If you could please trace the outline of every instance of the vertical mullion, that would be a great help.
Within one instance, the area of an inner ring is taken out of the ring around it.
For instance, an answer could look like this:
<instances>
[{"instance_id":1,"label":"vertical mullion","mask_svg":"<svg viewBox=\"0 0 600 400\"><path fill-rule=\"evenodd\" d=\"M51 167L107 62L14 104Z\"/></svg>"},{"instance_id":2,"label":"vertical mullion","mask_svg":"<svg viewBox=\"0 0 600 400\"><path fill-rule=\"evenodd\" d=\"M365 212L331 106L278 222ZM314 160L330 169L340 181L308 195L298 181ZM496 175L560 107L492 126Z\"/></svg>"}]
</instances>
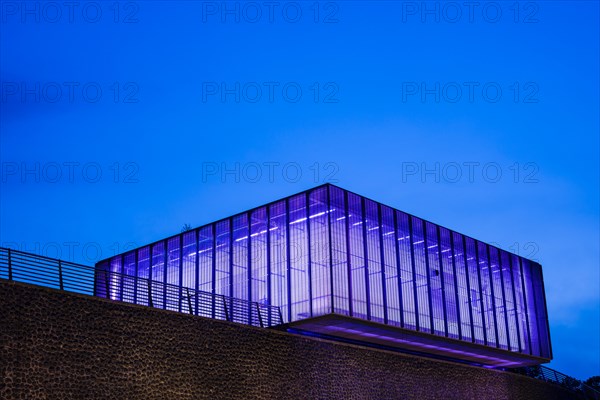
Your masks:
<instances>
[{"instance_id":1,"label":"vertical mullion","mask_svg":"<svg viewBox=\"0 0 600 400\"><path fill-rule=\"evenodd\" d=\"M332 211L331 200L331 196L330 192L331 190L331 186L327 184L327 197L326 201L327 211L328 238L329 244L328 248L329 252L329 260L330 282L330 290L331 308L331 312L334 313L335 311L334 280L333 267L333 251L332 232L331 215Z\"/></svg>"},{"instance_id":2,"label":"vertical mullion","mask_svg":"<svg viewBox=\"0 0 600 400\"><path fill-rule=\"evenodd\" d=\"M126 274L124 273L125 259L123 252L120 257L120 270L118 276L120 277L119 288L119 296L120 296L119 300L123 302L124 287L124 283Z\"/></svg>"},{"instance_id":3,"label":"vertical mullion","mask_svg":"<svg viewBox=\"0 0 600 400\"><path fill-rule=\"evenodd\" d=\"M163 241L163 247L164 251L163 258L163 309L166 309L167 301L167 288L168 266L168 240L166 239L164 240Z\"/></svg>"},{"instance_id":4,"label":"vertical mullion","mask_svg":"<svg viewBox=\"0 0 600 400\"><path fill-rule=\"evenodd\" d=\"M235 313L233 309L234 283L234 243L233 234L234 230L233 217L228 217L229 227L229 287L229 297L228 301L230 310L230 318L233 322L235 319ZM225 304L227 305L227 301Z\"/></svg>"},{"instance_id":5,"label":"vertical mullion","mask_svg":"<svg viewBox=\"0 0 600 400\"><path fill-rule=\"evenodd\" d=\"M292 278L291 269L291 265L290 244L291 240L290 235L290 221L289 198L285 198L285 215L286 237L286 257L287 277L288 275L287 284L287 292L288 318L288 322L292 322L292 298L291 293L292 287L291 283Z\"/></svg>"},{"instance_id":6,"label":"vertical mullion","mask_svg":"<svg viewBox=\"0 0 600 400\"><path fill-rule=\"evenodd\" d=\"M199 268L199 228L195 229L195 250L196 248L195 257L195 284L194 282L195 288L195 315L198 315L198 304L199 298L198 300L199 292L198 294L199 286L199 277L200 273Z\"/></svg>"},{"instance_id":7,"label":"vertical mullion","mask_svg":"<svg viewBox=\"0 0 600 400\"><path fill-rule=\"evenodd\" d=\"M228 218L229 226L229 296L230 300L233 299L234 293L234 245L233 234L234 230L233 217Z\"/></svg>"},{"instance_id":8,"label":"vertical mullion","mask_svg":"<svg viewBox=\"0 0 600 400\"><path fill-rule=\"evenodd\" d=\"M510 337L508 311L506 303L506 289L504 283L504 278L502 262L502 255L498 248L497 250L496 248L499 271L503 300L505 327L505 333L507 340L507 347L508 351L511 351L511 339Z\"/></svg>"},{"instance_id":9,"label":"vertical mullion","mask_svg":"<svg viewBox=\"0 0 600 400\"><path fill-rule=\"evenodd\" d=\"M148 281L149 285L148 286L148 304L149 306L153 303L152 298L153 286L152 282L153 258L153 250L154 246L152 243L149 247L149 262Z\"/></svg>"},{"instance_id":10,"label":"vertical mullion","mask_svg":"<svg viewBox=\"0 0 600 400\"><path fill-rule=\"evenodd\" d=\"M466 237L463 235L459 235L462 239L463 249L463 258L465 271L465 275L467 286L467 293L469 309L469 315L471 334L471 340L474 344L476 340L475 335L473 313L473 309L471 296L470 275L468 264L467 249ZM454 248L453 253L454 255ZM453 256L456 257L456 255Z\"/></svg>"},{"instance_id":11,"label":"vertical mullion","mask_svg":"<svg viewBox=\"0 0 600 400\"><path fill-rule=\"evenodd\" d=\"M306 218L307 226L307 250L308 260L307 267L308 285L309 313L312 318L313 316L313 303L312 280L312 257L311 234L310 211L310 195L308 191L305 194Z\"/></svg>"},{"instance_id":12,"label":"vertical mullion","mask_svg":"<svg viewBox=\"0 0 600 400\"><path fill-rule=\"evenodd\" d=\"M429 260L429 254L427 233L426 224L425 220L422 220L422 228L424 243L424 248L426 271L426 275L427 289L429 301L429 313L431 333L434 334L435 330L434 320L433 313L433 302L431 290L431 274Z\"/></svg>"},{"instance_id":13,"label":"vertical mullion","mask_svg":"<svg viewBox=\"0 0 600 400\"><path fill-rule=\"evenodd\" d=\"M438 266L440 273L441 288L442 300L443 316L444 320L444 331L445 337L448 337L448 323L446 302L444 272L442 259L441 246L442 245L441 238L440 227L436 224L437 247L438 259ZM458 304L455 305L458 307Z\"/></svg>"},{"instance_id":14,"label":"vertical mullion","mask_svg":"<svg viewBox=\"0 0 600 400\"><path fill-rule=\"evenodd\" d=\"M366 214L365 198L361 197L362 223L363 242L365 278L366 297L367 315L367 320L371 320L370 298L369 275L368 249L367 240Z\"/></svg>"},{"instance_id":15,"label":"vertical mullion","mask_svg":"<svg viewBox=\"0 0 600 400\"><path fill-rule=\"evenodd\" d=\"M454 249L454 240L453 236L454 236L452 231L448 231L450 243L453 275L454 277L454 284L455 306L458 324L458 331L459 339L463 341L462 326L462 312L459 301L459 295L458 290L459 292L456 264Z\"/></svg>"},{"instance_id":16,"label":"vertical mullion","mask_svg":"<svg viewBox=\"0 0 600 400\"><path fill-rule=\"evenodd\" d=\"M347 260L348 280L349 314L351 316L353 316L353 306L352 283L352 262L350 240L349 213L349 207L348 202L349 198L348 193L345 189L344 192L344 208L345 222L346 256Z\"/></svg>"},{"instance_id":17,"label":"vertical mullion","mask_svg":"<svg viewBox=\"0 0 600 400\"><path fill-rule=\"evenodd\" d=\"M211 223L212 241L212 249L211 253L212 257L211 270L212 268L211 277L211 281L212 279L211 286L211 310L212 318L215 318L216 314L216 223Z\"/></svg>"},{"instance_id":18,"label":"vertical mullion","mask_svg":"<svg viewBox=\"0 0 600 400\"><path fill-rule=\"evenodd\" d=\"M533 304L533 308L535 312L536 317L535 322L536 322L538 347L539 354L541 357L542 353L540 331L539 321L540 317L537 307L536 295L535 284L533 280L534 278L533 270L533 266L531 262L527 264L529 264L529 277L531 281L532 294Z\"/></svg>"},{"instance_id":19,"label":"vertical mullion","mask_svg":"<svg viewBox=\"0 0 600 400\"><path fill-rule=\"evenodd\" d=\"M266 212L267 227L266 238L266 264L267 274L266 278L267 284L267 300L269 307L272 306L271 276L271 233L271 229L270 206L268 205L265 206ZM269 308L268 313L268 322L267 326L271 327L271 312Z\"/></svg>"},{"instance_id":20,"label":"vertical mullion","mask_svg":"<svg viewBox=\"0 0 600 400\"><path fill-rule=\"evenodd\" d=\"M491 295L492 301L492 310L494 322L494 328L496 343L496 347L499 348L500 346L499 334L497 317L496 308L495 294L493 276L491 269L491 265L490 248L486 243L485 245L487 257L487 263L490 286Z\"/></svg>"},{"instance_id":21,"label":"vertical mullion","mask_svg":"<svg viewBox=\"0 0 600 400\"><path fill-rule=\"evenodd\" d=\"M414 250L414 236L412 218L411 216L408 216L409 234L412 270L413 294L414 298L415 320L416 330L421 331L420 324L419 305L418 298L416 282L416 264Z\"/></svg>"},{"instance_id":22,"label":"vertical mullion","mask_svg":"<svg viewBox=\"0 0 600 400\"><path fill-rule=\"evenodd\" d=\"M139 276L138 275L139 271L138 267L139 257L138 252L139 254L139 248L133 251L135 252L134 259L135 263L134 282L134 291L133 302L134 304L138 304L137 299L137 293Z\"/></svg>"},{"instance_id":23,"label":"vertical mullion","mask_svg":"<svg viewBox=\"0 0 600 400\"><path fill-rule=\"evenodd\" d=\"M402 287L401 272L401 263L400 250L398 240L398 224L397 211L392 208L393 218L393 222L394 236L393 234L396 260L398 289L400 317L400 326L404 329L404 311Z\"/></svg>"},{"instance_id":24,"label":"vertical mullion","mask_svg":"<svg viewBox=\"0 0 600 400\"><path fill-rule=\"evenodd\" d=\"M248 321L251 326L253 322L252 313L252 278L251 263L252 241L251 212L246 212L247 224L247 259L246 261L247 263L246 267L247 271L248 299L247 297L248 305Z\"/></svg>"},{"instance_id":25,"label":"vertical mullion","mask_svg":"<svg viewBox=\"0 0 600 400\"><path fill-rule=\"evenodd\" d=\"M9 281L12 281L13 279L12 274L11 249L9 248L7 249L8 267L8 277ZM110 271L110 261L108 261L108 271ZM108 294L108 288L106 288L107 292ZM106 296L109 297L109 295Z\"/></svg>"},{"instance_id":26,"label":"vertical mullion","mask_svg":"<svg viewBox=\"0 0 600 400\"><path fill-rule=\"evenodd\" d=\"M380 203L377 203L378 220L379 230L380 254L380 259L382 282L382 294L383 298L384 318L384 324L388 324L388 317L387 294L386 284L385 267L385 255L383 237L383 227L382 208Z\"/></svg>"},{"instance_id":27,"label":"vertical mullion","mask_svg":"<svg viewBox=\"0 0 600 400\"><path fill-rule=\"evenodd\" d=\"M487 333L487 328L485 314L485 304L483 298L484 296L482 287L481 276L480 260L479 255L479 251L477 243L474 239L473 243L475 251L476 263L476 267L478 278L479 292L481 312L483 332L484 338L484 344L488 346Z\"/></svg>"},{"instance_id":28,"label":"vertical mullion","mask_svg":"<svg viewBox=\"0 0 600 400\"><path fill-rule=\"evenodd\" d=\"M179 234L179 286L179 299L178 304L179 302L178 309L180 313L182 311L183 281L183 237L184 233Z\"/></svg>"},{"instance_id":29,"label":"vertical mullion","mask_svg":"<svg viewBox=\"0 0 600 400\"><path fill-rule=\"evenodd\" d=\"M98 296L97 279L98 281L99 271L100 273L99 267L95 265L94 268L93 287L93 296ZM7 267L10 271L11 266L10 261L10 257L8 257L7 262Z\"/></svg>"}]
</instances>

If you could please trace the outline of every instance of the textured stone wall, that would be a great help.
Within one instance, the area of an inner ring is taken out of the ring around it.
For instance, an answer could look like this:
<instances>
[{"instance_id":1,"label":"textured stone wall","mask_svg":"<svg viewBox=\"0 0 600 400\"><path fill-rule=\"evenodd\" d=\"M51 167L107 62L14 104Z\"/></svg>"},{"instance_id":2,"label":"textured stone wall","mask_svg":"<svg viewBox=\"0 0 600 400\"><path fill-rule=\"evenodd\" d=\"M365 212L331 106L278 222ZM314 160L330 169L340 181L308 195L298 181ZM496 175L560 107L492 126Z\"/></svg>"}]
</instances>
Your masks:
<instances>
[{"instance_id":1,"label":"textured stone wall","mask_svg":"<svg viewBox=\"0 0 600 400\"><path fill-rule=\"evenodd\" d=\"M0 399L309 399L573 399L571 393L553 385L512 374L303 337L287 333L245 326L66 293L22 284L0 281Z\"/></svg>"}]
</instances>

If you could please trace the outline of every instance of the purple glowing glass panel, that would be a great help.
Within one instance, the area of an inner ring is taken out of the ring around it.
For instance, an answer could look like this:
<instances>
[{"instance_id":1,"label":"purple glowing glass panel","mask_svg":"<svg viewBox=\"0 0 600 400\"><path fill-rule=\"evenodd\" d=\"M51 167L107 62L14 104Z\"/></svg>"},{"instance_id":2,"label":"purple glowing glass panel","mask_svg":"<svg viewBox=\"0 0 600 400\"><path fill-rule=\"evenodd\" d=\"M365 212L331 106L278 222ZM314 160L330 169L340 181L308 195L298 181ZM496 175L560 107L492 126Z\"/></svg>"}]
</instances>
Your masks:
<instances>
[{"instance_id":1,"label":"purple glowing glass panel","mask_svg":"<svg viewBox=\"0 0 600 400\"><path fill-rule=\"evenodd\" d=\"M291 320L297 320L311 317L311 291L309 275L310 275L310 269L308 245L309 236L308 229L308 222L306 202L307 199L305 194L300 194L289 199L289 223L288 221L289 235L290 279L291 288L290 292Z\"/></svg>"},{"instance_id":2,"label":"purple glowing glass panel","mask_svg":"<svg viewBox=\"0 0 600 400\"><path fill-rule=\"evenodd\" d=\"M135 291L136 263L135 258L137 252L134 251L124 254L123 274L125 274L121 277L122 283L121 296L121 300L126 302L135 303Z\"/></svg>"},{"instance_id":3,"label":"purple glowing glass panel","mask_svg":"<svg viewBox=\"0 0 600 400\"><path fill-rule=\"evenodd\" d=\"M196 288L196 266L197 250L196 231L190 231L183 234L182 257L181 286L185 288L194 289Z\"/></svg>"},{"instance_id":4,"label":"purple glowing glass panel","mask_svg":"<svg viewBox=\"0 0 600 400\"><path fill-rule=\"evenodd\" d=\"M351 315L352 311L350 301L351 297L349 289L351 285L349 271L349 248L347 240L348 224L348 219L346 215L346 204L344 191L333 186L330 191L330 220L332 243L331 242L332 260L332 274L334 283L332 296L334 312L343 315Z\"/></svg>"},{"instance_id":5,"label":"purple glowing glass panel","mask_svg":"<svg viewBox=\"0 0 600 400\"><path fill-rule=\"evenodd\" d=\"M428 280L430 287L431 301L434 333L438 335L444 336L446 331L445 322L445 295L442 284L443 276L443 272L441 269L439 254L439 246L436 225L426 222L425 229L426 239L424 243L428 262Z\"/></svg>"},{"instance_id":6,"label":"purple glowing glass panel","mask_svg":"<svg viewBox=\"0 0 600 400\"><path fill-rule=\"evenodd\" d=\"M521 259L521 263L523 275L523 279L525 283L524 288L526 303L526 312L528 316L530 337L531 343L530 354L537 356L540 356L540 343L539 326L540 322L538 319L538 315L536 303L536 297L534 291L534 285L530 261L526 259Z\"/></svg>"},{"instance_id":7,"label":"purple glowing glass panel","mask_svg":"<svg viewBox=\"0 0 600 400\"><path fill-rule=\"evenodd\" d=\"M384 308L384 291L381 258L381 252L379 230L380 228L377 204L370 200L364 200L364 207L365 211L363 228L363 237L366 242L366 267L368 271L368 275L369 295L368 300L370 307L371 321L384 322L386 312Z\"/></svg>"},{"instance_id":8,"label":"purple glowing glass panel","mask_svg":"<svg viewBox=\"0 0 600 400\"><path fill-rule=\"evenodd\" d=\"M456 272L457 292L458 300L457 304L460 312L460 319L461 323L460 330L463 340L472 341L474 340L473 336L472 317L470 290L470 283L468 271L466 263L465 249L463 245L463 238L460 234L453 232L451 236L453 247L452 251L448 253L448 258L452 260Z\"/></svg>"},{"instance_id":9,"label":"purple glowing glass panel","mask_svg":"<svg viewBox=\"0 0 600 400\"><path fill-rule=\"evenodd\" d=\"M455 269L452 260L452 250L450 240L450 231L445 228L439 227L439 233L440 241L438 250L441 267L441 289L444 293L446 317L448 337L455 338L459 338L460 322L460 316L458 308L458 298L455 273Z\"/></svg>"},{"instance_id":10,"label":"purple glowing glass panel","mask_svg":"<svg viewBox=\"0 0 600 400\"><path fill-rule=\"evenodd\" d=\"M232 297L249 300L250 296L249 289L249 284L248 263L250 251L249 231L248 226L248 214L244 214L233 217L233 233L232 238L233 242L232 265ZM241 319L248 324L250 316L247 316L248 319ZM199 290L204 290L202 285Z\"/></svg>"},{"instance_id":11,"label":"purple glowing glass panel","mask_svg":"<svg viewBox=\"0 0 600 400\"><path fill-rule=\"evenodd\" d=\"M402 321L401 287L400 276L397 253L397 242L395 233L394 214L394 210L386 206L381 206L381 228L378 233L383 247L383 270L385 278L385 287L387 314L387 324L401 327Z\"/></svg>"},{"instance_id":12,"label":"purple glowing glass panel","mask_svg":"<svg viewBox=\"0 0 600 400\"><path fill-rule=\"evenodd\" d=\"M417 304L418 330L433 333L432 318L430 308L430 297L429 295L431 288L429 284L430 278L427 266L425 237L423 230L423 221L416 217L411 217L412 227L412 244L414 255L415 273L412 279L416 282Z\"/></svg>"},{"instance_id":13,"label":"purple glowing glass panel","mask_svg":"<svg viewBox=\"0 0 600 400\"><path fill-rule=\"evenodd\" d=\"M167 265L166 282L171 285L180 286L180 245L181 235L167 240ZM166 302L166 309L176 311L180 311L181 296L179 296L179 300L177 300L176 296L172 296L168 295Z\"/></svg>"},{"instance_id":14,"label":"purple glowing glass panel","mask_svg":"<svg viewBox=\"0 0 600 400\"><path fill-rule=\"evenodd\" d=\"M137 250L137 276L144 279L139 279L137 285L137 291L135 301L136 304L148 305L148 289L147 281L150 277L150 250L149 246L147 246Z\"/></svg>"},{"instance_id":15,"label":"purple glowing glass panel","mask_svg":"<svg viewBox=\"0 0 600 400\"><path fill-rule=\"evenodd\" d=\"M311 275L310 279L312 311L312 315L322 315L332 312L331 271L330 257L329 226L330 212L327 203L327 188L323 187L309 193L309 205L308 209L309 215L307 222L310 227L310 244L309 249L310 253Z\"/></svg>"},{"instance_id":16,"label":"purple glowing glass panel","mask_svg":"<svg viewBox=\"0 0 600 400\"><path fill-rule=\"evenodd\" d=\"M230 296L232 288L231 284L230 253L231 234L230 229L230 221L226 220L227 221L221 221L215 224L216 235L215 242L215 293L226 296Z\"/></svg>"},{"instance_id":17,"label":"purple glowing glass panel","mask_svg":"<svg viewBox=\"0 0 600 400\"><path fill-rule=\"evenodd\" d=\"M122 292L121 294L122 282L121 276L122 272L122 256L115 256L110 262L110 271L117 274L110 274L109 287L110 298L114 300L122 300Z\"/></svg>"},{"instance_id":18,"label":"purple glowing glass panel","mask_svg":"<svg viewBox=\"0 0 600 400\"><path fill-rule=\"evenodd\" d=\"M527 354L531 354L530 336L529 327L529 317L527 313L526 302L523 284L523 279L520 258L516 255L512 254L511 257L511 266L513 277L513 285L515 297L516 311L515 315L517 320L519 335L519 342L521 347L521 351Z\"/></svg>"},{"instance_id":19,"label":"purple glowing glass panel","mask_svg":"<svg viewBox=\"0 0 600 400\"><path fill-rule=\"evenodd\" d=\"M250 300L262 304L269 304L268 281L267 267L268 249L268 230L267 207L262 207L255 210L250 213L250 262L251 266L250 273L250 289L251 293Z\"/></svg>"},{"instance_id":20,"label":"purple glowing glass panel","mask_svg":"<svg viewBox=\"0 0 600 400\"><path fill-rule=\"evenodd\" d=\"M399 254L402 303L403 317L404 323L403 327L410 329L416 329L417 325L416 320L417 311L416 300L416 283L414 277L414 264L412 261L412 249L411 234L409 226L409 216L402 212L396 210L396 235L395 239L398 243L398 250Z\"/></svg>"},{"instance_id":21,"label":"purple glowing glass panel","mask_svg":"<svg viewBox=\"0 0 600 400\"><path fill-rule=\"evenodd\" d=\"M541 267L538 263L532 262L531 266L533 278L532 280L536 299L536 310L538 318L538 325L541 356L545 358L551 358L552 356L548 326L548 322L546 306L545 302L544 289Z\"/></svg>"},{"instance_id":22,"label":"purple glowing glass panel","mask_svg":"<svg viewBox=\"0 0 600 400\"><path fill-rule=\"evenodd\" d=\"M368 308L368 298L367 285L368 283L366 271L363 240L363 231L362 227L363 221L363 216L360 197L354 194L348 193L348 212L349 236L348 240L350 249L350 264L351 274L350 278L352 283L351 289L352 293L351 299L353 312L352 315L359 318L368 319L370 312Z\"/></svg>"},{"instance_id":23,"label":"purple glowing glass panel","mask_svg":"<svg viewBox=\"0 0 600 400\"><path fill-rule=\"evenodd\" d=\"M506 328L506 315L504 307L504 303L503 284L499 262L498 253L498 249L488 246L489 258L489 263L491 278L493 293L493 306L495 309L495 314L497 326L498 338L498 346L503 349L508 349L508 336Z\"/></svg>"},{"instance_id":24,"label":"purple glowing glass panel","mask_svg":"<svg viewBox=\"0 0 600 400\"><path fill-rule=\"evenodd\" d=\"M493 283L491 280L490 266L488 261L487 246L485 243L480 242L476 242L478 268L480 273L481 283L481 291L483 303L482 306L482 311L485 328L485 332L487 339L487 344L494 347L497 345L496 330L496 319L495 300L493 294Z\"/></svg>"},{"instance_id":25,"label":"purple glowing glass panel","mask_svg":"<svg viewBox=\"0 0 600 400\"><path fill-rule=\"evenodd\" d=\"M285 201L280 201L269 206L270 221L268 237L270 238L270 272L271 294L271 304L278 304L281 310L284 320L289 321L291 316L288 313L289 306L288 299L288 292L289 272L287 266L288 256L287 249L288 235L286 227L286 206Z\"/></svg>"},{"instance_id":26,"label":"purple glowing glass panel","mask_svg":"<svg viewBox=\"0 0 600 400\"><path fill-rule=\"evenodd\" d=\"M164 308L165 304L165 298L166 294L164 288L166 286L159 284L165 281L165 244L163 240L151 246L152 258L151 272L152 286L152 297L154 300L155 306L159 308Z\"/></svg>"},{"instance_id":27,"label":"purple glowing glass panel","mask_svg":"<svg viewBox=\"0 0 600 400\"><path fill-rule=\"evenodd\" d=\"M516 319L517 311L516 312L515 295L511 277L510 258L510 254L504 251L500 251L500 270L501 278L503 281L504 296L506 303L506 314L510 347L510 351L519 351L519 345L520 341L518 327L518 320Z\"/></svg>"}]
</instances>

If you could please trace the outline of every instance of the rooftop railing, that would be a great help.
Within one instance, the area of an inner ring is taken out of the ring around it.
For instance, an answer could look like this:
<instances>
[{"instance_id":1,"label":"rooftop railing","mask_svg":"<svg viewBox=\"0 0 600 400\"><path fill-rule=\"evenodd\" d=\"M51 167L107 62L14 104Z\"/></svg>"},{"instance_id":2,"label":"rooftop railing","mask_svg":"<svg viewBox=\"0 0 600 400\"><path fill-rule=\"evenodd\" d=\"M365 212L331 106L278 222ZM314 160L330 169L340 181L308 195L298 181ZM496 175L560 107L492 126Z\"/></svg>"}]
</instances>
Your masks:
<instances>
[{"instance_id":1,"label":"rooftop railing","mask_svg":"<svg viewBox=\"0 0 600 400\"><path fill-rule=\"evenodd\" d=\"M255 326L266 327L276 326L283 323L282 315L279 307L239 299L217 294L206 292L110 271L97 270L93 267L11 249L0 247L0 279L4 279L47 287L65 291L157 308Z\"/></svg>"}]
</instances>

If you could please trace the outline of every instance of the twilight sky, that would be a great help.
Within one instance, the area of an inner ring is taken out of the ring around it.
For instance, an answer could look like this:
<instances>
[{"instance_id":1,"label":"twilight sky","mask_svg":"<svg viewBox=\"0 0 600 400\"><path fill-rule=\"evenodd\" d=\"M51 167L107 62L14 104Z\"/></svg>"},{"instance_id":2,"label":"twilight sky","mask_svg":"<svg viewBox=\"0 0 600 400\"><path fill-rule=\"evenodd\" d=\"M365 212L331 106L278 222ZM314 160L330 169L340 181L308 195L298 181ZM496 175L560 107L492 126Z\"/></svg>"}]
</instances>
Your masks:
<instances>
[{"instance_id":1,"label":"twilight sky","mask_svg":"<svg viewBox=\"0 0 600 400\"><path fill-rule=\"evenodd\" d=\"M599 9L597 1L481 2L342 1L332 2L218 2L153 0L108 2L0 2L0 245L88 264L180 231L183 224L197 226L329 181L368 197L541 262L543 266L554 355L553 368L581 379L600 374L599 145Z\"/></svg>"}]
</instances>

